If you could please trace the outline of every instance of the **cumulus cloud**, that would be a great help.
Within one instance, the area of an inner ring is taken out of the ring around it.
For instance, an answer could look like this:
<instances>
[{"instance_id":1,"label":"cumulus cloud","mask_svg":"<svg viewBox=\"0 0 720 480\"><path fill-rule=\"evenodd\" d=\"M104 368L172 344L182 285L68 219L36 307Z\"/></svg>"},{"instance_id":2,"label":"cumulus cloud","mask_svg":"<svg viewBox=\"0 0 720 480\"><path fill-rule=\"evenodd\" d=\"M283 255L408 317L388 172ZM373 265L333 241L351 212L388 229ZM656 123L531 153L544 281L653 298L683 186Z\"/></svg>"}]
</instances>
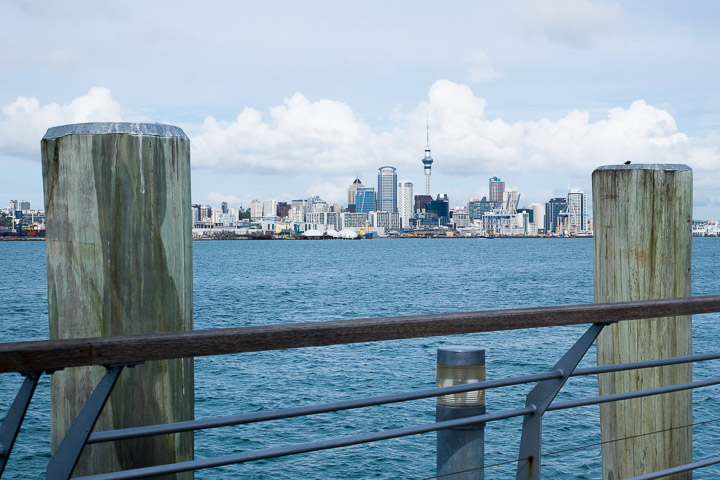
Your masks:
<instances>
[{"instance_id":1,"label":"cumulus cloud","mask_svg":"<svg viewBox=\"0 0 720 480\"><path fill-rule=\"evenodd\" d=\"M610 108L602 119L591 121L588 111L574 110L557 120L544 119L511 123L486 116L486 100L475 95L469 86L439 79L429 90L428 98L408 113L394 112L397 126L389 132L374 132L346 104L328 100L311 101L299 92L265 113L247 108L232 122L220 122L208 117L197 136L192 138L194 166L215 170L283 175L312 174L318 179L313 185L329 190L327 178L337 175L351 175L387 164L398 167L400 176L407 176L405 172L418 170L424 142L426 118L430 120L430 141L436 161L433 170L452 175L463 176L559 174L564 179L585 179L588 183L592 170L602 164L618 164L628 160L638 163L687 163L696 170L696 186L707 187L720 181L720 139L713 136L701 139L693 138L679 131L672 115L639 99L628 106Z\"/></svg>"},{"instance_id":2,"label":"cumulus cloud","mask_svg":"<svg viewBox=\"0 0 720 480\"><path fill-rule=\"evenodd\" d=\"M380 145L389 141L388 134L376 134L354 114L349 106L338 101L322 100L312 102L299 92L285 99L282 105L271 107L266 114L251 108L245 108L233 122L220 122L209 116L205 121L199 134L192 138L193 165L197 167L223 170L228 169L250 173L276 173L311 172L321 174L338 173L374 165L378 159L370 154L382 149Z\"/></svg>"},{"instance_id":3,"label":"cumulus cloud","mask_svg":"<svg viewBox=\"0 0 720 480\"><path fill-rule=\"evenodd\" d=\"M13 102L0 108L0 154L12 157L27 158L39 158L39 145L41 139L49 127L66 124L99 121L118 121L122 120L120 105L113 99L109 89L100 87L92 87L87 94L76 98L70 104L62 105L52 103L41 105L38 99L20 96Z\"/></svg>"}]
</instances>

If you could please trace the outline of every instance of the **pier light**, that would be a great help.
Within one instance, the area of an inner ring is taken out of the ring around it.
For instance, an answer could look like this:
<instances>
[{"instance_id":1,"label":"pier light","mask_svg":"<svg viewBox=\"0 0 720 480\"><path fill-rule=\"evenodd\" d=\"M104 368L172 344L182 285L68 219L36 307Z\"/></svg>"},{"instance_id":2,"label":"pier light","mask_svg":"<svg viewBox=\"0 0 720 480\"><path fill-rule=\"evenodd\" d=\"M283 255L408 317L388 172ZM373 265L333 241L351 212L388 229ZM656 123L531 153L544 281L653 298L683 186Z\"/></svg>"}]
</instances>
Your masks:
<instances>
[{"instance_id":1,"label":"pier light","mask_svg":"<svg viewBox=\"0 0 720 480\"><path fill-rule=\"evenodd\" d=\"M437 348L437 370L436 387L443 387L484 381L486 376L485 363L485 349L480 347L460 346L447 346ZM477 407L485 405L485 390L477 390L457 394L445 395L437 397L437 404L452 407Z\"/></svg>"}]
</instances>

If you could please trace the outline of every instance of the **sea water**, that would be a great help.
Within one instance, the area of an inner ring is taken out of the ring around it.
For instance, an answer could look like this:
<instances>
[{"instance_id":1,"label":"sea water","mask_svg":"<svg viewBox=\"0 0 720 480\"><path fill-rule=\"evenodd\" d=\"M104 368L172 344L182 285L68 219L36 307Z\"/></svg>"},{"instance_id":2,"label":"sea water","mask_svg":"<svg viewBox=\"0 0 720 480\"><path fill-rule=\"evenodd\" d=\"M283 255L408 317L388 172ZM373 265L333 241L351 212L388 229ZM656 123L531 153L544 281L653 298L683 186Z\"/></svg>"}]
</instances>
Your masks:
<instances>
[{"instance_id":1,"label":"sea water","mask_svg":"<svg viewBox=\"0 0 720 480\"><path fill-rule=\"evenodd\" d=\"M592 239L376 239L368 241L194 241L194 320L196 329L403 315L592 303ZM414 390L434 386L436 348L453 344L477 345L487 348L487 378L543 372L555 363L583 333L586 325L368 343L197 358L195 362L196 419ZM195 478L304 479L431 479L435 472L435 435L431 433L357 446L199 471ZM219 456L251 450L434 422L434 398L413 402L196 432L195 458ZM5 342L48 338L44 242L0 242L0 338ZM546 413L543 434L543 478L600 479L598 406ZM40 478L49 458L49 380L43 376L5 474L5 478ZM490 423L486 430L486 477L513 478L519 444L521 418ZM711 421L694 427L694 458L715 455L720 428L717 386L694 391L694 422ZM716 270L720 262L720 238L693 239L693 295L718 294ZM694 353L717 352L714 327L720 314L694 316ZM521 407L530 385L487 391L488 411ZM598 394L595 377L572 377L557 399L561 400ZM0 375L0 419L4 416L22 380L17 373ZM694 365L695 380L716 375L717 363L707 362ZM718 478L720 467L697 470L695 479ZM581 366L594 365L596 356L591 348Z\"/></svg>"}]
</instances>

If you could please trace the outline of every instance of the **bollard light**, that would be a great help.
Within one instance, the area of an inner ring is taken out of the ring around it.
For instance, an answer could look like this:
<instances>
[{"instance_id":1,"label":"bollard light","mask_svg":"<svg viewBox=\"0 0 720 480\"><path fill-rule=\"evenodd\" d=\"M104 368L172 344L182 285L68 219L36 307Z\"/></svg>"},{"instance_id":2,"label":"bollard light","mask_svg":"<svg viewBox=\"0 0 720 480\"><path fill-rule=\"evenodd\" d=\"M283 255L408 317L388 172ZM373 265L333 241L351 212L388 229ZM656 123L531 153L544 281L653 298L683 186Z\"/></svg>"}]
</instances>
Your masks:
<instances>
[{"instance_id":1,"label":"bollard light","mask_svg":"<svg viewBox=\"0 0 720 480\"><path fill-rule=\"evenodd\" d=\"M443 387L485 381L485 349L479 347L459 346L438 347L437 354L437 368L436 387ZM485 405L485 394L484 389L456 394L437 396L437 404L452 407L477 407Z\"/></svg>"}]
</instances>

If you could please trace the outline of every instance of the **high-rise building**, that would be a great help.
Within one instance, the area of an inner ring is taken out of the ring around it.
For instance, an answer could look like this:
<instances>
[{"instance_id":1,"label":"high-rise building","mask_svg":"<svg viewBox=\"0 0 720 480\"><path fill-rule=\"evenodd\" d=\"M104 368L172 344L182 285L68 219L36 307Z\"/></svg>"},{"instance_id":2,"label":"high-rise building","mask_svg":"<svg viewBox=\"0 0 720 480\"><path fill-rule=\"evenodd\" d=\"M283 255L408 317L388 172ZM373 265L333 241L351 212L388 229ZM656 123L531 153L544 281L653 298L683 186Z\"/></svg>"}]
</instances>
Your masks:
<instances>
[{"instance_id":1,"label":"high-rise building","mask_svg":"<svg viewBox=\"0 0 720 480\"><path fill-rule=\"evenodd\" d=\"M505 182L497 177L493 177L489 179L489 201L493 203L495 207L501 206L503 200L503 196L505 189Z\"/></svg>"},{"instance_id":2,"label":"high-rise building","mask_svg":"<svg viewBox=\"0 0 720 480\"><path fill-rule=\"evenodd\" d=\"M533 220L536 229L544 229L545 210L543 205L539 203L532 203L528 206L533 210Z\"/></svg>"},{"instance_id":3,"label":"high-rise building","mask_svg":"<svg viewBox=\"0 0 720 480\"><path fill-rule=\"evenodd\" d=\"M228 213L228 206L227 202L222 202L221 205L221 210L224 214Z\"/></svg>"},{"instance_id":4,"label":"high-rise building","mask_svg":"<svg viewBox=\"0 0 720 480\"><path fill-rule=\"evenodd\" d=\"M347 194L347 202L348 208L350 212L355 212L355 204L357 189L359 188L363 188L364 186L360 179L356 178L348 189Z\"/></svg>"},{"instance_id":5,"label":"high-rise building","mask_svg":"<svg viewBox=\"0 0 720 480\"><path fill-rule=\"evenodd\" d=\"M440 224L443 225L449 223L449 200L447 194L438 194L437 199L429 202L427 208L427 212L436 215Z\"/></svg>"},{"instance_id":6,"label":"high-rise building","mask_svg":"<svg viewBox=\"0 0 720 480\"><path fill-rule=\"evenodd\" d=\"M545 205L545 214L544 225L546 233L555 232L559 224L562 224L562 220L559 215L566 210L567 204L567 198L551 198Z\"/></svg>"},{"instance_id":7,"label":"high-rise building","mask_svg":"<svg viewBox=\"0 0 720 480\"><path fill-rule=\"evenodd\" d=\"M490 212L493 208L492 203L487 200L487 197L483 197L481 200L473 199L469 200L467 208L470 220L475 220L482 219L485 212Z\"/></svg>"},{"instance_id":8,"label":"high-rise building","mask_svg":"<svg viewBox=\"0 0 720 480\"><path fill-rule=\"evenodd\" d=\"M251 220L254 221L258 221L262 219L263 213L263 203L256 199L252 200L250 208Z\"/></svg>"},{"instance_id":9,"label":"high-rise building","mask_svg":"<svg viewBox=\"0 0 720 480\"><path fill-rule=\"evenodd\" d=\"M273 217L277 216L277 200L265 200L262 205L262 216L267 217L271 216Z\"/></svg>"},{"instance_id":10,"label":"high-rise building","mask_svg":"<svg viewBox=\"0 0 720 480\"><path fill-rule=\"evenodd\" d=\"M19 202L18 203L18 210L25 211L30 210L30 202L28 201L21 201Z\"/></svg>"},{"instance_id":11,"label":"high-rise building","mask_svg":"<svg viewBox=\"0 0 720 480\"><path fill-rule=\"evenodd\" d=\"M387 166L379 168L378 178L377 201L377 210L395 213L397 212L397 176L395 167Z\"/></svg>"},{"instance_id":12,"label":"high-rise building","mask_svg":"<svg viewBox=\"0 0 720 480\"><path fill-rule=\"evenodd\" d=\"M568 192L567 201L567 206L566 210L567 218L567 226L568 232L576 233L580 231L588 231L587 200L586 194L581 189L573 188Z\"/></svg>"},{"instance_id":13,"label":"high-rise building","mask_svg":"<svg viewBox=\"0 0 720 480\"><path fill-rule=\"evenodd\" d=\"M427 127L427 141L424 158L421 160L424 166L425 180L425 184L426 188L424 194L430 196L430 182L431 168L433 160L430 154L431 151L429 145L429 121Z\"/></svg>"},{"instance_id":14,"label":"high-rise building","mask_svg":"<svg viewBox=\"0 0 720 480\"><path fill-rule=\"evenodd\" d=\"M422 212L426 212L428 208L428 204L434 199L429 195L415 195L414 200L414 204L415 212L418 213Z\"/></svg>"},{"instance_id":15,"label":"high-rise building","mask_svg":"<svg viewBox=\"0 0 720 480\"><path fill-rule=\"evenodd\" d=\"M400 216L401 228L408 228L410 225L410 220L412 217L414 212L413 205L413 183L409 181L401 181L398 186L398 211Z\"/></svg>"},{"instance_id":16,"label":"high-rise building","mask_svg":"<svg viewBox=\"0 0 720 480\"><path fill-rule=\"evenodd\" d=\"M508 213L516 213L517 207L520 197L516 188L511 189L507 189L503 192L502 199L502 203L501 208Z\"/></svg>"},{"instance_id":17,"label":"high-rise building","mask_svg":"<svg viewBox=\"0 0 720 480\"><path fill-rule=\"evenodd\" d=\"M376 210L376 193L374 188L368 187L362 187L357 189L356 198L356 213L368 213Z\"/></svg>"},{"instance_id":18,"label":"high-rise building","mask_svg":"<svg viewBox=\"0 0 720 480\"><path fill-rule=\"evenodd\" d=\"M282 219L288 217L291 206L286 202L278 202L277 205L277 217Z\"/></svg>"}]
</instances>

